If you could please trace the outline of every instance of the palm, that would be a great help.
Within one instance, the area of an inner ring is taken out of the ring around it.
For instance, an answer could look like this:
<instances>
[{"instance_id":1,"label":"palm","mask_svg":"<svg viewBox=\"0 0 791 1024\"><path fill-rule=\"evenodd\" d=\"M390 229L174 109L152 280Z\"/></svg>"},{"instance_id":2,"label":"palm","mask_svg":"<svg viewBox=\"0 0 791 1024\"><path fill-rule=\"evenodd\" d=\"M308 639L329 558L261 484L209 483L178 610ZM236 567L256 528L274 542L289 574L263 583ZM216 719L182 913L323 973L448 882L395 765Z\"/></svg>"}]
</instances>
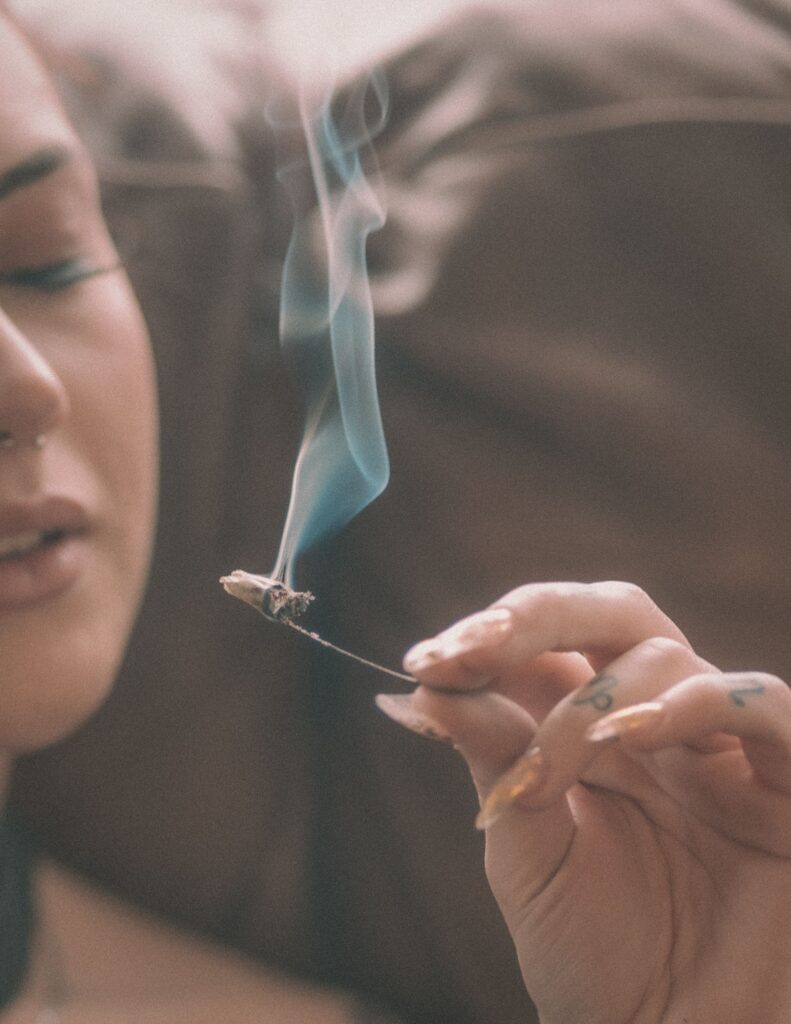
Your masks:
<instances>
[{"instance_id":1,"label":"palm","mask_svg":"<svg viewBox=\"0 0 791 1024\"><path fill-rule=\"evenodd\" d=\"M572 1024L641 1024L645 1022L696 1020L695 1007L705 1007L706 1020L741 1019L733 1004L733 992L743 992L749 1001L743 1020L755 1019L756 974L767 971L766 994L775 991L778 974L774 960L784 955L775 942L771 957L767 957L767 933L785 936L791 907L791 843L783 853L778 817L756 819L752 827L743 813L752 783L746 779L741 751L705 754L676 750L669 756L634 756L610 749L591 766L583 783L569 790L568 799L576 826L570 845L548 879L539 880L527 865L521 873L511 830L490 829L487 857L490 880L508 918L527 984L548 1020ZM784 804L785 822L791 822L791 799L779 794L763 795ZM729 980L723 1006L715 1007L711 999ZM557 964L574 965L557 984ZM667 784L668 775L686 788L683 795ZM735 790L735 780L741 775L741 792Z\"/></svg>"}]
</instances>

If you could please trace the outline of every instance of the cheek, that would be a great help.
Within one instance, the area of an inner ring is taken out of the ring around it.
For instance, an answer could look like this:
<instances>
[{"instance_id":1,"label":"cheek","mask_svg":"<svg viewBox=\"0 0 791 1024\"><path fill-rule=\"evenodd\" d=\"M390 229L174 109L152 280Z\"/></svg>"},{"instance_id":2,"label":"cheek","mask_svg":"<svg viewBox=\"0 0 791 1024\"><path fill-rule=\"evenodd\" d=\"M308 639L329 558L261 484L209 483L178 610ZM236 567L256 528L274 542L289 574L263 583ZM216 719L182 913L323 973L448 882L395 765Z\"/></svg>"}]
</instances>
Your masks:
<instances>
[{"instance_id":1,"label":"cheek","mask_svg":"<svg viewBox=\"0 0 791 1024\"><path fill-rule=\"evenodd\" d=\"M29 749L53 742L80 724L104 699L117 671L145 584L153 537L156 499L157 429L154 375L147 335L137 308L123 286L103 287L86 313L65 318L68 329L40 349L65 385L71 407L66 422L56 429L45 450L44 473L47 488L74 494L87 502L96 517L96 527L88 540L87 571L67 597L0 624L5 682L0 691L0 748Z\"/></svg>"},{"instance_id":2,"label":"cheek","mask_svg":"<svg viewBox=\"0 0 791 1024\"><path fill-rule=\"evenodd\" d=\"M113 287L105 287L84 333L95 342L82 351L90 354L90 367L73 363L67 386L72 407L68 432L77 457L94 478L99 494L102 539L106 540L116 568L135 607L145 580L153 537L158 457L156 396L153 367L147 333L140 314L125 287L112 281Z\"/></svg>"}]
</instances>

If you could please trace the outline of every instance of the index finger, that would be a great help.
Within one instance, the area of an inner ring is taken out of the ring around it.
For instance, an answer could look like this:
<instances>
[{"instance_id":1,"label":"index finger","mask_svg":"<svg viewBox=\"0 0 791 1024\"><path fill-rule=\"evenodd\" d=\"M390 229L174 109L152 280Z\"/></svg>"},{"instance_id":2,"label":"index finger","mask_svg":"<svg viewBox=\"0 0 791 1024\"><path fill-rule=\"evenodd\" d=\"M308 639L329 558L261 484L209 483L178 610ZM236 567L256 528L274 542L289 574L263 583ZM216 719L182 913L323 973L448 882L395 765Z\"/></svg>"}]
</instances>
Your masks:
<instances>
[{"instance_id":1,"label":"index finger","mask_svg":"<svg viewBox=\"0 0 791 1024\"><path fill-rule=\"evenodd\" d=\"M630 583L608 581L595 583L542 583L525 585L510 592L489 607L412 648L404 659L404 668L426 685L444 688L472 688L485 680L499 680L507 687L522 676L530 662L548 652L581 654L594 669L602 667L643 641L655 637L666 637L690 647L685 636L642 589Z\"/></svg>"}]
</instances>

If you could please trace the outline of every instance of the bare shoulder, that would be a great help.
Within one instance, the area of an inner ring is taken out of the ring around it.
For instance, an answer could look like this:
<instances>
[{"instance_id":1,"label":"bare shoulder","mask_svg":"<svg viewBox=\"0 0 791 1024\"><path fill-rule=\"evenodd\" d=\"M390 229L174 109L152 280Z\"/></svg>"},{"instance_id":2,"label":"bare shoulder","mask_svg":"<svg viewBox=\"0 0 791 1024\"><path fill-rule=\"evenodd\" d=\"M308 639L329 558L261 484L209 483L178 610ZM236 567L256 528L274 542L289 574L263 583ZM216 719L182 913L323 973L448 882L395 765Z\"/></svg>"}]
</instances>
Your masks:
<instances>
[{"instance_id":1,"label":"bare shoulder","mask_svg":"<svg viewBox=\"0 0 791 1024\"><path fill-rule=\"evenodd\" d=\"M163 922L57 865L47 861L40 867L37 887L40 912L40 957L51 964L60 976L56 988L62 991L61 1024L208 1024L221 1020L230 1024L259 1024L263 1019L275 1024L341 1024L349 1018L346 999L339 994L318 990L266 970L242 956ZM46 988L46 962L34 972Z\"/></svg>"}]
</instances>

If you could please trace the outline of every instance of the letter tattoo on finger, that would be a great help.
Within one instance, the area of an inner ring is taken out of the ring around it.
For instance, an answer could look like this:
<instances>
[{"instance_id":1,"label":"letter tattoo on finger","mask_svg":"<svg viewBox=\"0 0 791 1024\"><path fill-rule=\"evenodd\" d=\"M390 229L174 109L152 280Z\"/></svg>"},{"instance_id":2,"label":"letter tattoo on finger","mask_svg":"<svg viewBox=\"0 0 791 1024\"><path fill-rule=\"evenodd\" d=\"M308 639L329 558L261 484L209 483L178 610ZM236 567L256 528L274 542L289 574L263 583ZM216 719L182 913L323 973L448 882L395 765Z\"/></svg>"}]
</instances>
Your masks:
<instances>
[{"instance_id":1,"label":"letter tattoo on finger","mask_svg":"<svg viewBox=\"0 0 791 1024\"><path fill-rule=\"evenodd\" d=\"M747 704L745 698L749 695L754 694L758 695L763 693L766 688L763 684L759 683L751 687L743 687L731 689L729 692L730 699L739 707L743 707Z\"/></svg>"},{"instance_id":2,"label":"letter tattoo on finger","mask_svg":"<svg viewBox=\"0 0 791 1024\"><path fill-rule=\"evenodd\" d=\"M579 706L588 705L603 713L611 709L614 699L610 691L616 686L618 681L614 676L604 673L597 675L586 684L572 703Z\"/></svg>"}]
</instances>

